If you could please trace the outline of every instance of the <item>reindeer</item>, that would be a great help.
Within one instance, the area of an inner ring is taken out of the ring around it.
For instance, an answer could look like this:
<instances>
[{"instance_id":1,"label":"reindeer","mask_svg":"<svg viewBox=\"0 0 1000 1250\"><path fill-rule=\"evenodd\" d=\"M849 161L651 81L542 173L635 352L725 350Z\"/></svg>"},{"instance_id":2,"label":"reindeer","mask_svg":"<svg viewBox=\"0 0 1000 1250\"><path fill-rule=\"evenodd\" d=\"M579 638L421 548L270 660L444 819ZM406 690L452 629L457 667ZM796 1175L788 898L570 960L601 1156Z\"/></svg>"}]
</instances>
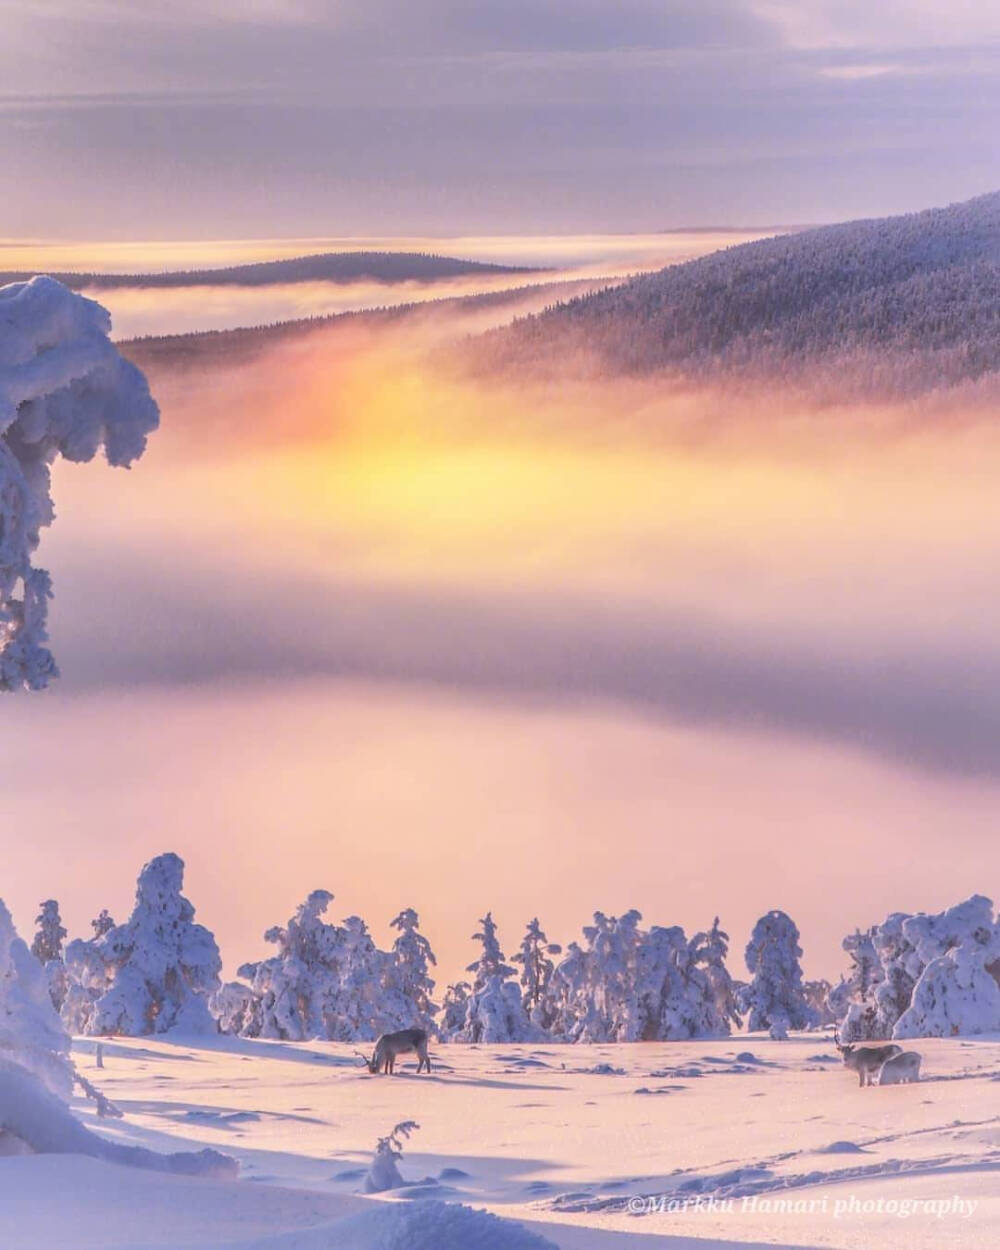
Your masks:
<instances>
[{"instance_id":1,"label":"reindeer","mask_svg":"<svg viewBox=\"0 0 1000 1250\"><path fill-rule=\"evenodd\" d=\"M841 1055L845 1065L859 1074L859 1085L863 1087L875 1083L874 1078L884 1063L903 1053L901 1047L893 1043L881 1046L857 1046L850 1044L843 1046L836 1042L837 1048Z\"/></svg>"},{"instance_id":2,"label":"reindeer","mask_svg":"<svg viewBox=\"0 0 1000 1250\"><path fill-rule=\"evenodd\" d=\"M418 1074L425 1066L427 1073L431 1071L427 1048L428 1038L425 1030L418 1028L412 1028L382 1035L377 1039L371 1059L357 1051L371 1074L375 1074L381 1069L384 1074L393 1074L396 1055L414 1052L418 1055Z\"/></svg>"},{"instance_id":3,"label":"reindeer","mask_svg":"<svg viewBox=\"0 0 1000 1250\"><path fill-rule=\"evenodd\" d=\"M886 1060L879 1071L878 1084L884 1085L919 1081L920 1075L921 1055L916 1051L901 1052Z\"/></svg>"}]
</instances>

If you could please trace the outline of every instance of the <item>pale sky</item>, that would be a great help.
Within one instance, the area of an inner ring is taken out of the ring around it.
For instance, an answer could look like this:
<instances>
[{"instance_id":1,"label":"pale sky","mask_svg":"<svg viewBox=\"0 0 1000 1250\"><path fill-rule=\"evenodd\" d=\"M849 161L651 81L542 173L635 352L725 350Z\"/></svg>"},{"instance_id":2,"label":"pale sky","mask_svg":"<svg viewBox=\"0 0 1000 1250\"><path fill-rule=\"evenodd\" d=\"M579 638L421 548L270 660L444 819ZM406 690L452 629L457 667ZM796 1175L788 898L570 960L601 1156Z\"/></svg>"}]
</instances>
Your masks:
<instances>
[{"instance_id":1,"label":"pale sky","mask_svg":"<svg viewBox=\"0 0 1000 1250\"><path fill-rule=\"evenodd\" d=\"M976 0L558 0L263 0L235 5L218 0L176 0L168 5L90 0L0 0L0 161L6 177L0 236L162 238L469 231L652 230L677 225L822 221L888 213L971 196L996 185L1000 6Z\"/></svg>"}]
</instances>

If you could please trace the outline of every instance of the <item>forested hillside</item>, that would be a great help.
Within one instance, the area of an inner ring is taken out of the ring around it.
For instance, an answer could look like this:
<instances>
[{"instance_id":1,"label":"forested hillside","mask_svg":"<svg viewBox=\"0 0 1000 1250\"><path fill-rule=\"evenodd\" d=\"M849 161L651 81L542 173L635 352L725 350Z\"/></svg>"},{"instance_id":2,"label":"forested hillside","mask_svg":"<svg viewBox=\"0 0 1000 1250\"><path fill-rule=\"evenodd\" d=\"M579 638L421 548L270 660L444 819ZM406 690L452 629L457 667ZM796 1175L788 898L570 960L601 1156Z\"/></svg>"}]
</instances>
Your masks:
<instances>
[{"instance_id":1,"label":"forested hillside","mask_svg":"<svg viewBox=\"0 0 1000 1250\"><path fill-rule=\"evenodd\" d=\"M358 251L320 254L220 268L137 274L57 273L52 275L72 290L101 290L127 287L172 288L196 285L227 286L263 286L275 284L320 281L344 283L366 280L389 283L408 281L428 281L472 275L534 272L527 268L484 263L420 253ZM0 285L29 279L33 274L0 271Z\"/></svg>"},{"instance_id":2,"label":"forested hillside","mask_svg":"<svg viewBox=\"0 0 1000 1250\"><path fill-rule=\"evenodd\" d=\"M835 392L905 395L976 380L1000 370L1000 192L960 204L897 217L852 222L746 244L630 280L621 286L572 300L483 337L476 362L490 369L591 369L609 376L666 371L700 379L737 378L801 382Z\"/></svg>"}]
</instances>

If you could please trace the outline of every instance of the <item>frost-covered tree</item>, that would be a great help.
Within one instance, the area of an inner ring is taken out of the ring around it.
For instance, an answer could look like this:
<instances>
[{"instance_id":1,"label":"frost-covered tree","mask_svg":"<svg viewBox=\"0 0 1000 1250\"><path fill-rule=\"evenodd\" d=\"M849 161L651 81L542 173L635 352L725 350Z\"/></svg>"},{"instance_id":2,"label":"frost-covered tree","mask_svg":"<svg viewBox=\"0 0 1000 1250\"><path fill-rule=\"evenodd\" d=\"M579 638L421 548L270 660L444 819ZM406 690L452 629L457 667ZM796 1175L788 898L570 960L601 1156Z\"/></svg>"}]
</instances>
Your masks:
<instances>
[{"instance_id":1,"label":"frost-covered tree","mask_svg":"<svg viewBox=\"0 0 1000 1250\"><path fill-rule=\"evenodd\" d=\"M220 1030L290 1040L317 1038L345 1041L371 1041L383 1032L419 1024L431 1028L434 1005L428 996L433 986L426 969L434 958L426 939L418 931L416 912L402 912L393 923L401 931L392 952L378 949L362 918L351 915L339 926L325 919L333 894L324 890L313 891L286 925L272 927L263 936L278 948L271 958L241 966L238 973L248 983L230 982L212 1000Z\"/></svg>"},{"instance_id":2,"label":"frost-covered tree","mask_svg":"<svg viewBox=\"0 0 1000 1250\"><path fill-rule=\"evenodd\" d=\"M116 923L109 913L107 909L102 909L98 916L91 921L91 928L93 929L95 938L101 938L112 929L116 927Z\"/></svg>"},{"instance_id":3,"label":"frost-covered tree","mask_svg":"<svg viewBox=\"0 0 1000 1250\"><path fill-rule=\"evenodd\" d=\"M442 1007L442 1019L440 1027L440 1036L445 1040L458 1037L463 1031L466 1024L471 987L468 982L460 981L447 986Z\"/></svg>"},{"instance_id":4,"label":"frost-covered tree","mask_svg":"<svg viewBox=\"0 0 1000 1250\"><path fill-rule=\"evenodd\" d=\"M565 955L555 967L549 985L547 1012L551 1020L550 1030L553 1036L572 1042L580 1040L581 1034L599 1031L600 1027L595 1006L589 992L589 973L587 952L576 941L567 944Z\"/></svg>"},{"instance_id":5,"label":"frost-covered tree","mask_svg":"<svg viewBox=\"0 0 1000 1250\"><path fill-rule=\"evenodd\" d=\"M561 954L561 946L549 942L537 917L529 922L519 950L512 958L513 962L521 965L520 981L524 1007L534 1025L548 1031L552 1021L548 999L549 986L555 966L551 956Z\"/></svg>"},{"instance_id":6,"label":"frost-covered tree","mask_svg":"<svg viewBox=\"0 0 1000 1250\"><path fill-rule=\"evenodd\" d=\"M207 1003L218 986L221 961L213 934L194 921L194 908L182 894L184 863L177 855L169 852L148 862L139 874L134 910L128 921L90 942L72 942L65 953L70 986L64 1008L72 1025L84 1033L139 1035L177 1031L202 1033L216 1030Z\"/></svg>"},{"instance_id":7,"label":"frost-covered tree","mask_svg":"<svg viewBox=\"0 0 1000 1250\"><path fill-rule=\"evenodd\" d=\"M931 1035L946 1036L1000 1029L1000 925L994 918L991 900L975 896L936 915L893 913L869 931L879 968L863 986L854 971L845 982L846 991L830 995L840 1019L839 1034L843 1040ZM844 947L850 951L855 943L848 938Z\"/></svg>"},{"instance_id":8,"label":"frost-covered tree","mask_svg":"<svg viewBox=\"0 0 1000 1250\"><path fill-rule=\"evenodd\" d=\"M405 908L389 923L398 933L391 950L391 960L387 962L385 991L393 996L393 1015L399 1021L398 1028L421 1027L429 1031L434 1029L434 1017L438 1010L433 998L435 983L430 974L430 968L437 965L429 940L419 931L419 915L413 908Z\"/></svg>"},{"instance_id":9,"label":"frost-covered tree","mask_svg":"<svg viewBox=\"0 0 1000 1250\"><path fill-rule=\"evenodd\" d=\"M17 1065L38 1079L46 1089L62 1098L68 1098L73 1086L74 1072L69 1055L69 1040L51 1003L48 981L42 966L16 932L9 912L0 900L0 1063Z\"/></svg>"},{"instance_id":10,"label":"frost-covered tree","mask_svg":"<svg viewBox=\"0 0 1000 1250\"><path fill-rule=\"evenodd\" d=\"M831 996L833 992L833 988L827 979L805 980L803 988L806 1001L815 1014L817 1025L821 1027L836 1024L841 1016L831 1007Z\"/></svg>"},{"instance_id":11,"label":"frost-covered tree","mask_svg":"<svg viewBox=\"0 0 1000 1250\"><path fill-rule=\"evenodd\" d=\"M637 1040L643 1030L642 1015L638 999L637 974L637 955L642 938L639 926L641 914L632 908L621 917L609 917L601 912L594 913L593 924L584 927L583 933L588 945L586 953L587 984L586 993L589 999L578 1027L578 1040L592 1042Z\"/></svg>"},{"instance_id":12,"label":"frost-covered tree","mask_svg":"<svg viewBox=\"0 0 1000 1250\"><path fill-rule=\"evenodd\" d=\"M892 1037L945 1036L1000 1032L1000 921L994 919L992 900L978 895L939 914L911 916L902 923L902 933L909 950L902 956L911 974L918 971L909 1005L895 1024Z\"/></svg>"},{"instance_id":13,"label":"frost-covered tree","mask_svg":"<svg viewBox=\"0 0 1000 1250\"><path fill-rule=\"evenodd\" d=\"M55 513L50 492L52 463L59 457L76 462L89 461L102 449L108 464L127 467L144 451L147 436L158 424L158 413L141 372L119 354L109 338L110 316L99 304L71 292L52 278L40 277L0 288L0 613L0 691L44 688L59 671L46 644L48 602L52 594L49 574L32 563L42 528L51 524Z\"/></svg>"},{"instance_id":14,"label":"frost-covered tree","mask_svg":"<svg viewBox=\"0 0 1000 1250\"><path fill-rule=\"evenodd\" d=\"M323 919L334 896L327 890L315 890L308 896L285 926L274 926L265 932L264 939L278 948L271 958L240 966L239 975L248 979L253 994L260 1004L256 1019L261 1037L295 1040L327 1036L328 1021L337 1012L342 931Z\"/></svg>"},{"instance_id":15,"label":"frost-covered tree","mask_svg":"<svg viewBox=\"0 0 1000 1250\"><path fill-rule=\"evenodd\" d=\"M470 1042L512 1042L532 1040L537 1036L526 1015L518 984L512 979L516 971L505 962L491 913L487 912L480 922L481 929L472 936L482 947L479 959L466 969L474 975L472 991L467 1001L464 1026L455 1040Z\"/></svg>"},{"instance_id":16,"label":"frost-covered tree","mask_svg":"<svg viewBox=\"0 0 1000 1250\"><path fill-rule=\"evenodd\" d=\"M806 1000L800 963L802 952L799 942L799 931L789 916L780 910L773 910L758 920L745 953L745 959L752 978L744 996L743 1005L748 1014L748 1026L751 1031L767 1029L773 1038L785 1038L790 1029L805 1029L817 1023L816 1016Z\"/></svg>"},{"instance_id":17,"label":"frost-covered tree","mask_svg":"<svg viewBox=\"0 0 1000 1250\"><path fill-rule=\"evenodd\" d=\"M400 1017L388 1014L385 984L387 969L391 962L391 956L377 948L363 920L355 915L344 920L340 941L339 964L339 981L335 997L327 1009L325 1035L335 1040L354 1041L369 1041L396 1025Z\"/></svg>"},{"instance_id":18,"label":"frost-covered tree","mask_svg":"<svg viewBox=\"0 0 1000 1250\"><path fill-rule=\"evenodd\" d=\"M64 940L68 933L62 925L58 902L50 899L40 903L40 912L36 919L36 932L31 945L32 954L44 965L53 960L61 959Z\"/></svg>"},{"instance_id":19,"label":"frost-covered tree","mask_svg":"<svg viewBox=\"0 0 1000 1250\"><path fill-rule=\"evenodd\" d=\"M699 1036L728 1036L733 1027L739 1028L742 1022L739 1007L737 984L730 975L726 962L729 948L729 935L721 929L719 917L715 917L712 927L706 932L696 934L691 941L691 951L696 965L701 968L708 989L707 1000L702 1014L703 1026Z\"/></svg>"},{"instance_id":20,"label":"frost-covered tree","mask_svg":"<svg viewBox=\"0 0 1000 1250\"><path fill-rule=\"evenodd\" d=\"M44 965L51 1000L55 1009L59 1011L66 996L67 986L66 972L62 957L63 942L67 934L62 924L57 901L49 899L40 904L40 912L36 919L36 930L31 947L31 953Z\"/></svg>"}]
</instances>

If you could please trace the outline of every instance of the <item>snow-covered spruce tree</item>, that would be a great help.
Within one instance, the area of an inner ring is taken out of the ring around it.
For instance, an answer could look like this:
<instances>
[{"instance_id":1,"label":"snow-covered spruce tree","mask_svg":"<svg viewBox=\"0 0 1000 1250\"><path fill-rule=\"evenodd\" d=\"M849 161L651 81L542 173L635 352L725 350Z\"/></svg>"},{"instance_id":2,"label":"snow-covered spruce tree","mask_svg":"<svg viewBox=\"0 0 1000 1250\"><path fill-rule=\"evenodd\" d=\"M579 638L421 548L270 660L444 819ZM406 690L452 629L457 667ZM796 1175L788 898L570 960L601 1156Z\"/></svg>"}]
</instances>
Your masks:
<instances>
[{"instance_id":1,"label":"snow-covered spruce tree","mask_svg":"<svg viewBox=\"0 0 1000 1250\"><path fill-rule=\"evenodd\" d=\"M906 932L906 922L911 918L907 913L891 913L884 922L873 929L873 940L881 967L881 975L874 987L874 1035L878 1038L891 1038L898 1021L911 1003L915 984L923 966Z\"/></svg>"},{"instance_id":2,"label":"snow-covered spruce tree","mask_svg":"<svg viewBox=\"0 0 1000 1250\"><path fill-rule=\"evenodd\" d=\"M748 1015L748 1026L751 1031L768 1030L773 1038L784 1039L790 1029L806 1029L816 1024L817 1018L805 998L800 960L799 931L789 916L780 910L773 910L758 920L745 953L746 964L752 977L741 1004Z\"/></svg>"},{"instance_id":3,"label":"snow-covered spruce tree","mask_svg":"<svg viewBox=\"0 0 1000 1250\"><path fill-rule=\"evenodd\" d=\"M36 932L31 945L31 952L43 965L52 960L57 960L62 957L63 943L68 933L62 925L58 902L50 899L40 903L40 912L36 919Z\"/></svg>"},{"instance_id":4,"label":"snow-covered spruce tree","mask_svg":"<svg viewBox=\"0 0 1000 1250\"><path fill-rule=\"evenodd\" d=\"M587 953L576 941L568 943L564 956L556 966L549 983L546 1011L551 1020L550 1031L553 1037L572 1042L578 1041L581 1033L597 1027L596 1012L589 991L589 974ZM594 1012L595 1019L588 1019L588 1012Z\"/></svg>"},{"instance_id":5,"label":"snow-covered spruce tree","mask_svg":"<svg viewBox=\"0 0 1000 1250\"><path fill-rule=\"evenodd\" d=\"M49 899L40 904L40 912L36 919L36 931L31 947L31 953L44 965L51 1000L57 1012L61 1009L67 990L66 972L62 957L64 940L67 934L62 924L57 901Z\"/></svg>"},{"instance_id":6,"label":"snow-covered spruce tree","mask_svg":"<svg viewBox=\"0 0 1000 1250\"><path fill-rule=\"evenodd\" d=\"M577 1040L587 1042L636 1041L643 1031L643 1018L638 1001L637 980L637 955L642 938L639 923L642 917L638 910L632 909L620 917L609 917L601 912L594 913L593 924L584 927L583 933L588 943L585 963L587 974L585 994L588 1000L583 1006L577 1029Z\"/></svg>"},{"instance_id":7,"label":"snow-covered spruce tree","mask_svg":"<svg viewBox=\"0 0 1000 1250\"><path fill-rule=\"evenodd\" d=\"M520 982L522 989L522 1001L532 1023L537 1027L547 1032L552 1024L552 1014L548 991L555 965L550 956L561 954L561 946L549 943L537 917L529 922L519 950L511 959L521 966Z\"/></svg>"},{"instance_id":8,"label":"snow-covered spruce tree","mask_svg":"<svg viewBox=\"0 0 1000 1250\"><path fill-rule=\"evenodd\" d=\"M690 953L683 929L678 926L655 926L641 935L635 955L634 989L628 996L635 999L635 1009L627 1021L627 1031L620 1028L613 1040L624 1041L685 1039L697 1035L697 1023L703 987L690 983Z\"/></svg>"},{"instance_id":9,"label":"snow-covered spruce tree","mask_svg":"<svg viewBox=\"0 0 1000 1250\"><path fill-rule=\"evenodd\" d=\"M446 987L442 1008L442 1018L440 1026L440 1035L443 1040L454 1040L460 1037L466 1025L471 987L468 982L460 981Z\"/></svg>"},{"instance_id":10,"label":"snow-covered spruce tree","mask_svg":"<svg viewBox=\"0 0 1000 1250\"><path fill-rule=\"evenodd\" d=\"M720 1037L729 1035L733 1027L739 1028L742 1022L739 1007L737 986L730 974L726 963L729 947L729 935L721 930L719 917L715 917L712 927L706 932L695 934L690 943L692 955L696 964L702 971L708 987L708 1000L704 1009L702 1036L713 1036Z\"/></svg>"},{"instance_id":11,"label":"snow-covered spruce tree","mask_svg":"<svg viewBox=\"0 0 1000 1250\"><path fill-rule=\"evenodd\" d=\"M189 1033L215 1032L207 1000L219 986L220 956L213 934L194 921L194 908L182 894L184 863L177 855L169 852L148 862L139 874L134 911L128 921L89 943L71 943L67 951L67 970L71 984L64 1009L80 1031L95 1035L114 1034L136 1036L176 1030ZM78 977L91 993L76 996L71 990ZM81 1010L81 998L92 998L85 1019Z\"/></svg>"},{"instance_id":12,"label":"snow-covered spruce tree","mask_svg":"<svg viewBox=\"0 0 1000 1250\"><path fill-rule=\"evenodd\" d=\"M390 927L398 931L386 968L384 989L386 996L385 1010L391 1014L397 1028L420 1027L431 1032L435 1029L434 1018L438 1010L433 998L435 983L430 974L430 968L437 965L429 940L419 931L419 916L413 908L405 908L390 923Z\"/></svg>"},{"instance_id":13,"label":"snow-covered spruce tree","mask_svg":"<svg viewBox=\"0 0 1000 1250\"><path fill-rule=\"evenodd\" d=\"M386 994L384 982L391 955L377 948L368 931L366 924L360 917L350 916L344 920L341 939L340 972L334 1011L327 1010L325 1035L333 1040L350 1041L372 1041L385 1030L403 1026L398 1016L394 1018L386 1012Z\"/></svg>"},{"instance_id":14,"label":"snow-covered spruce tree","mask_svg":"<svg viewBox=\"0 0 1000 1250\"><path fill-rule=\"evenodd\" d=\"M229 982L212 1001L221 1030L237 1029L241 1034L298 1041L315 1038L344 1041L370 1041L385 1031L405 1027L412 1021L414 1005L395 985L396 967L393 954L377 948L362 918L353 915L337 926L324 919L334 895L324 890L313 891L285 926L276 926L267 931L264 939L278 947L274 957L241 966L238 973L249 983Z\"/></svg>"},{"instance_id":15,"label":"snow-covered spruce tree","mask_svg":"<svg viewBox=\"0 0 1000 1250\"><path fill-rule=\"evenodd\" d=\"M479 959L466 970L475 974L471 993L467 1001L465 1024L455 1040L476 1043L514 1042L534 1040L539 1035L531 1026L524 1009L518 984L512 979L516 971L505 962L491 912L480 921L481 929L472 938L483 945Z\"/></svg>"},{"instance_id":16,"label":"snow-covered spruce tree","mask_svg":"<svg viewBox=\"0 0 1000 1250\"><path fill-rule=\"evenodd\" d=\"M937 915L915 915L902 922L902 934L909 949L903 956L910 974L919 972L913 988L911 1003L896 1022L892 1036L898 1039L923 1036L952 1036L1000 1031L1000 921L994 919L992 900L977 895Z\"/></svg>"},{"instance_id":17,"label":"snow-covered spruce tree","mask_svg":"<svg viewBox=\"0 0 1000 1250\"><path fill-rule=\"evenodd\" d=\"M847 1013L841 1021L838 1032L842 1042L879 1038L874 998L875 987L884 978L875 942L877 926L865 931L857 930L843 939L842 948L848 953L851 963L846 979L848 1006Z\"/></svg>"},{"instance_id":18,"label":"snow-covered spruce tree","mask_svg":"<svg viewBox=\"0 0 1000 1250\"><path fill-rule=\"evenodd\" d=\"M253 1015L255 1031L249 1035L295 1041L327 1036L328 1022L337 1016L342 930L323 919L333 896L328 890L315 890L308 896L285 926L274 926L264 934L265 940L277 946L277 953L270 958L241 966L238 974L250 981L250 990L260 1006Z\"/></svg>"},{"instance_id":19,"label":"snow-covered spruce tree","mask_svg":"<svg viewBox=\"0 0 1000 1250\"><path fill-rule=\"evenodd\" d=\"M837 1024L841 1017L831 1006L831 996L834 990L829 981L821 978L804 982L803 988L806 1001L815 1014L816 1018L816 1024L821 1027Z\"/></svg>"},{"instance_id":20,"label":"snow-covered spruce tree","mask_svg":"<svg viewBox=\"0 0 1000 1250\"><path fill-rule=\"evenodd\" d=\"M41 529L51 524L55 513L50 493L51 465L60 456L71 461L89 461L102 449L109 464L127 467L144 452L147 434L158 424L158 412L141 371L120 356L109 338L110 316L99 304L71 292L52 278L40 277L0 288L0 619L0 691L44 688L59 671L45 642L51 583L48 573L32 564Z\"/></svg>"},{"instance_id":21,"label":"snow-covered spruce tree","mask_svg":"<svg viewBox=\"0 0 1000 1250\"><path fill-rule=\"evenodd\" d=\"M91 921L91 928L93 929L95 938L101 938L112 929L116 927L116 923L109 913L107 909L102 909L98 916Z\"/></svg>"}]
</instances>

